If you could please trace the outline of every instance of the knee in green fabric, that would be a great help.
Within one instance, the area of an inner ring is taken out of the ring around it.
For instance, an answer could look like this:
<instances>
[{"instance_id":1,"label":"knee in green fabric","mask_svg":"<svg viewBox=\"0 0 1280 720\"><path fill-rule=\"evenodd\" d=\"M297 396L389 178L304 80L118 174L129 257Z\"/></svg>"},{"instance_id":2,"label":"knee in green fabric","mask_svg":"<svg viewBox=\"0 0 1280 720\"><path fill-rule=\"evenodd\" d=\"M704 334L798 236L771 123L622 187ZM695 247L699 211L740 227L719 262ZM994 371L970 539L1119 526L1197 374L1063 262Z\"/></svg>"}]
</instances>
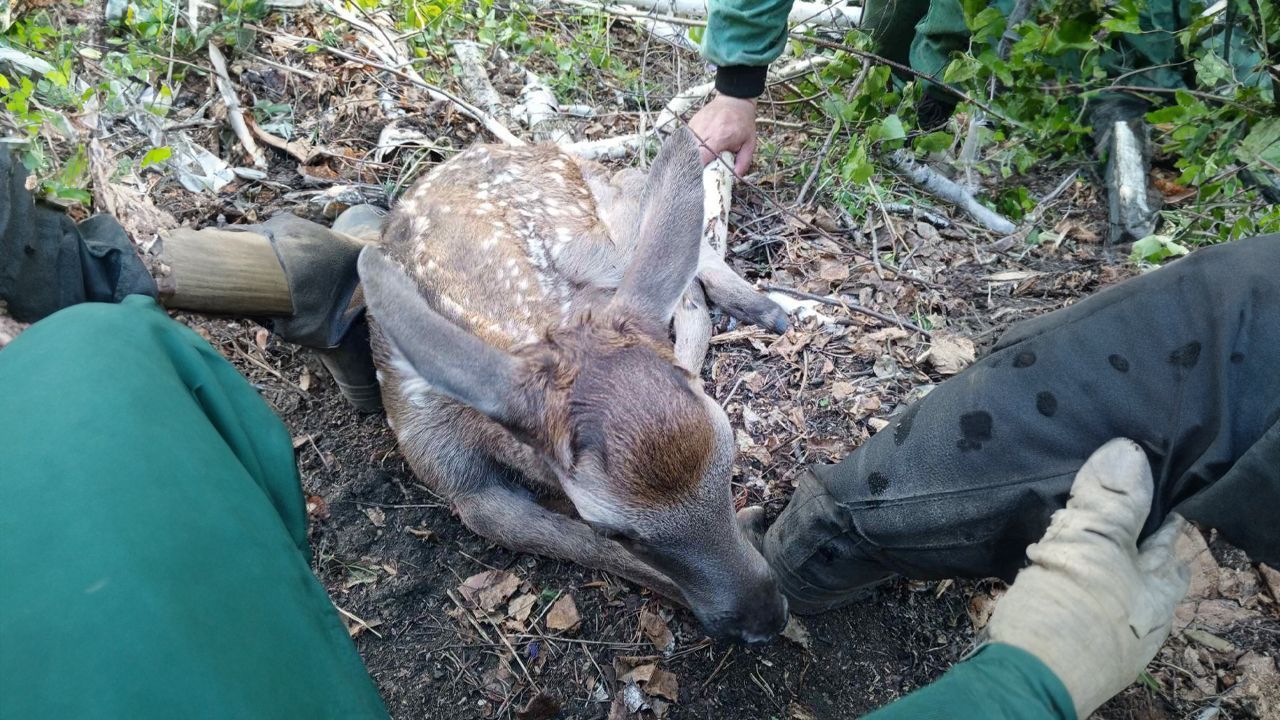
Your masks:
<instances>
[{"instance_id":1,"label":"knee in green fabric","mask_svg":"<svg viewBox=\"0 0 1280 720\"><path fill-rule=\"evenodd\" d=\"M862 597L868 589L893 576L869 554L865 541L854 528L848 514L827 491L812 473L806 473L800 480L795 494L782 514L765 535L764 554L796 614L812 614L834 608Z\"/></svg>"}]
</instances>

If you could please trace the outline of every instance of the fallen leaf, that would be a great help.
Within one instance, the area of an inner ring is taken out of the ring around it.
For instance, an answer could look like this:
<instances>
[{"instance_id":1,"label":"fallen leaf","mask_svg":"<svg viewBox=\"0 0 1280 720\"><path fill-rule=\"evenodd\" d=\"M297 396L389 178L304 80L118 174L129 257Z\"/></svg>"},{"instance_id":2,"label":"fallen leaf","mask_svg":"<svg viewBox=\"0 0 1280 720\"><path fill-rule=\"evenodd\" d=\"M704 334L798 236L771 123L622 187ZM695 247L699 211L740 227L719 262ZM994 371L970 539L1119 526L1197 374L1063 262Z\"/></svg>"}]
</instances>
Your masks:
<instances>
[{"instance_id":1,"label":"fallen leaf","mask_svg":"<svg viewBox=\"0 0 1280 720\"><path fill-rule=\"evenodd\" d=\"M350 638L357 637L366 630L371 631L383 623L378 620L364 621L358 620L343 616L343 621Z\"/></svg>"},{"instance_id":2,"label":"fallen leaf","mask_svg":"<svg viewBox=\"0 0 1280 720\"><path fill-rule=\"evenodd\" d=\"M806 650L811 650L811 638L809 633L798 618L792 615L789 619L781 634L785 638L799 645Z\"/></svg>"},{"instance_id":3,"label":"fallen leaf","mask_svg":"<svg viewBox=\"0 0 1280 720\"><path fill-rule=\"evenodd\" d=\"M879 411L882 405L881 401L878 396L870 395L864 395L856 398L852 404L846 408L846 413L856 420L860 420L875 412Z\"/></svg>"},{"instance_id":4,"label":"fallen leaf","mask_svg":"<svg viewBox=\"0 0 1280 720\"><path fill-rule=\"evenodd\" d=\"M514 575L508 572L499 570L488 570L467 578L458 588L459 593L470 603L488 612L495 609L516 591L519 585L519 579Z\"/></svg>"},{"instance_id":5,"label":"fallen leaf","mask_svg":"<svg viewBox=\"0 0 1280 720\"><path fill-rule=\"evenodd\" d=\"M297 450L310 441L312 437L308 434L302 434L292 438L292 446L294 450Z\"/></svg>"},{"instance_id":6,"label":"fallen leaf","mask_svg":"<svg viewBox=\"0 0 1280 720\"><path fill-rule=\"evenodd\" d=\"M1239 693L1244 697L1257 718L1274 718L1280 715L1280 671L1277 670L1276 659L1256 652L1248 652L1237 661L1236 668L1240 675L1237 685Z\"/></svg>"},{"instance_id":7,"label":"fallen leaf","mask_svg":"<svg viewBox=\"0 0 1280 720\"><path fill-rule=\"evenodd\" d=\"M995 587L988 591L980 591L971 596L965 608L975 632L980 631L987 625L994 611L999 600L1006 590L1002 587Z\"/></svg>"},{"instance_id":8,"label":"fallen leaf","mask_svg":"<svg viewBox=\"0 0 1280 720\"><path fill-rule=\"evenodd\" d=\"M1259 564L1258 569L1259 573L1270 592L1273 600L1280 604L1280 572L1264 564Z\"/></svg>"},{"instance_id":9,"label":"fallen leaf","mask_svg":"<svg viewBox=\"0 0 1280 720\"><path fill-rule=\"evenodd\" d=\"M858 388L852 383L844 381L837 381L832 384L831 389L831 395L836 402L841 402L855 394Z\"/></svg>"},{"instance_id":10,"label":"fallen leaf","mask_svg":"<svg viewBox=\"0 0 1280 720\"><path fill-rule=\"evenodd\" d=\"M875 362L873 366L873 372L877 378L886 379L895 376L899 373L899 366L895 359L889 354L882 354Z\"/></svg>"},{"instance_id":11,"label":"fallen leaf","mask_svg":"<svg viewBox=\"0 0 1280 720\"><path fill-rule=\"evenodd\" d=\"M516 714L517 720L550 720L558 715L561 709L561 702L554 697L545 693L539 693L529 700L525 707Z\"/></svg>"},{"instance_id":12,"label":"fallen leaf","mask_svg":"<svg viewBox=\"0 0 1280 720\"><path fill-rule=\"evenodd\" d=\"M656 669L646 684L644 689L649 694L665 698L670 701L676 701L678 697L678 678L674 673L660 669Z\"/></svg>"},{"instance_id":13,"label":"fallen leaf","mask_svg":"<svg viewBox=\"0 0 1280 720\"><path fill-rule=\"evenodd\" d=\"M270 334L266 328L259 328L255 334L255 343L262 352L267 350Z\"/></svg>"},{"instance_id":14,"label":"fallen leaf","mask_svg":"<svg viewBox=\"0 0 1280 720\"><path fill-rule=\"evenodd\" d=\"M650 663L646 663L635 667L619 676L619 680L623 682L642 683L647 683L653 676L657 669L656 664Z\"/></svg>"},{"instance_id":15,"label":"fallen leaf","mask_svg":"<svg viewBox=\"0 0 1280 720\"><path fill-rule=\"evenodd\" d=\"M377 507L367 507L363 509L364 514L367 516L371 523L380 528L385 526L385 512L381 509Z\"/></svg>"},{"instance_id":16,"label":"fallen leaf","mask_svg":"<svg viewBox=\"0 0 1280 720\"><path fill-rule=\"evenodd\" d=\"M824 280L835 283L843 282L848 279L850 273L848 264L837 260L825 259L819 262L818 276Z\"/></svg>"},{"instance_id":17,"label":"fallen leaf","mask_svg":"<svg viewBox=\"0 0 1280 720\"><path fill-rule=\"evenodd\" d=\"M667 654L671 653L675 647L675 639L665 621L656 613L652 612L647 607L641 609L639 617L640 628L655 649L662 653Z\"/></svg>"},{"instance_id":18,"label":"fallen leaf","mask_svg":"<svg viewBox=\"0 0 1280 720\"><path fill-rule=\"evenodd\" d=\"M961 336L941 333L934 333L930 348L925 355L936 371L942 375L955 375L974 362L976 352L974 343L967 338Z\"/></svg>"},{"instance_id":19,"label":"fallen leaf","mask_svg":"<svg viewBox=\"0 0 1280 720\"><path fill-rule=\"evenodd\" d=\"M498 658L496 667L485 672L482 677L484 684L484 689L494 700L502 700L506 698L510 691L514 677L510 667L510 658L506 654Z\"/></svg>"},{"instance_id":20,"label":"fallen leaf","mask_svg":"<svg viewBox=\"0 0 1280 720\"><path fill-rule=\"evenodd\" d=\"M507 605L507 614L509 618L504 624L513 630L522 632L525 628L525 623L530 615L537 598L534 594L525 594L515 598Z\"/></svg>"},{"instance_id":21,"label":"fallen leaf","mask_svg":"<svg viewBox=\"0 0 1280 720\"><path fill-rule=\"evenodd\" d=\"M569 632L577 628L580 622L580 616L572 595L564 594L551 606L546 618L547 626L552 630Z\"/></svg>"},{"instance_id":22,"label":"fallen leaf","mask_svg":"<svg viewBox=\"0 0 1280 720\"><path fill-rule=\"evenodd\" d=\"M329 512L326 502L322 496L314 495L308 495L306 498L306 511L309 517L319 520L329 519Z\"/></svg>"},{"instance_id":23,"label":"fallen leaf","mask_svg":"<svg viewBox=\"0 0 1280 720\"><path fill-rule=\"evenodd\" d=\"M1188 590L1183 600L1175 609L1174 632L1181 632L1195 619L1200 603L1216 596L1220 573L1219 567L1213 557L1201 532L1188 522L1184 527L1175 544L1175 556L1190 567L1190 581Z\"/></svg>"}]
</instances>

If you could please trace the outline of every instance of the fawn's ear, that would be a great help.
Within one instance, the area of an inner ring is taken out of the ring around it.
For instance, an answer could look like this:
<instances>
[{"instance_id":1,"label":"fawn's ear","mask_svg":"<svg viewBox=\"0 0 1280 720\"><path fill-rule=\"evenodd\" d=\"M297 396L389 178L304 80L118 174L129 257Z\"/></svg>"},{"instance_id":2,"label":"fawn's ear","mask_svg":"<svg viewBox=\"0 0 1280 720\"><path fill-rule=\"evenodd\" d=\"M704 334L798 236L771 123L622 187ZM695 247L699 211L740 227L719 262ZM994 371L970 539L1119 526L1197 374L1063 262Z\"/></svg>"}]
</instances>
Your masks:
<instances>
[{"instance_id":1,"label":"fawn's ear","mask_svg":"<svg viewBox=\"0 0 1280 720\"><path fill-rule=\"evenodd\" d=\"M377 247L368 245L359 253L358 268L369 312L392 350L392 361L400 372L420 378L434 391L460 402L485 415L522 437L529 437L538 425L536 414L518 382L519 364L513 356L489 345L436 312L422 295L416 283Z\"/></svg>"},{"instance_id":2,"label":"fawn's ear","mask_svg":"<svg viewBox=\"0 0 1280 720\"><path fill-rule=\"evenodd\" d=\"M699 148L692 133L682 126L665 141L650 170L643 192L636 251L611 304L612 308L644 322L658 332L665 332L677 303L696 274L701 242L704 196Z\"/></svg>"}]
</instances>

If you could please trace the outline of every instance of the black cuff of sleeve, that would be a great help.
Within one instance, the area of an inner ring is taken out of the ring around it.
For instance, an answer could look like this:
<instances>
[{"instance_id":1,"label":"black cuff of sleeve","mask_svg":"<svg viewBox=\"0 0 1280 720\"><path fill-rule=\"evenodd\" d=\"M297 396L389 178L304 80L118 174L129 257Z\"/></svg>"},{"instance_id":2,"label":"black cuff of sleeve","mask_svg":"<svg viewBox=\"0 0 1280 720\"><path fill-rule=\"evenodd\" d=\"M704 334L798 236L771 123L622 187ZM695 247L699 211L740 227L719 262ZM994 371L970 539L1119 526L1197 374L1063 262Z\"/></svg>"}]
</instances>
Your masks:
<instances>
[{"instance_id":1,"label":"black cuff of sleeve","mask_svg":"<svg viewBox=\"0 0 1280 720\"><path fill-rule=\"evenodd\" d=\"M767 70L767 66L755 66L737 65L735 66L722 66L717 69L715 81L715 89L721 94L733 97L749 99L759 97L764 92Z\"/></svg>"}]
</instances>

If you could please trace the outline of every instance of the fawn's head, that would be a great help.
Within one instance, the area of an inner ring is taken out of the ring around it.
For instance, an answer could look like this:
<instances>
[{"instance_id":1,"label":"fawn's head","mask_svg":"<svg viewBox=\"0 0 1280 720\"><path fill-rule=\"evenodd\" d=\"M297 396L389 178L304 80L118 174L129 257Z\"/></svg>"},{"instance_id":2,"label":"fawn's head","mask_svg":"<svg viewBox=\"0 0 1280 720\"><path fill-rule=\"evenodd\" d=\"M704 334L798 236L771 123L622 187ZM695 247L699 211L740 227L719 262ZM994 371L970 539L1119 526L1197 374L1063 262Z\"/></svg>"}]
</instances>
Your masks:
<instances>
[{"instance_id":1,"label":"fawn's head","mask_svg":"<svg viewBox=\"0 0 1280 720\"><path fill-rule=\"evenodd\" d=\"M390 346L392 361L408 377L420 377L431 389L479 411L543 454L583 521L668 577L678 588L710 634L749 641L765 640L783 628L787 606L762 556L745 538L735 520L730 482L735 443L725 411L702 391L700 381L677 366L667 331L674 308L695 275L701 240L703 195L698 148L688 131L679 131L664 144L645 183L634 259L613 298L604 306L578 316L538 341L506 351L494 348L434 312L415 283L377 248L365 248L359 263L370 312Z\"/></svg>"}]
</instances>

